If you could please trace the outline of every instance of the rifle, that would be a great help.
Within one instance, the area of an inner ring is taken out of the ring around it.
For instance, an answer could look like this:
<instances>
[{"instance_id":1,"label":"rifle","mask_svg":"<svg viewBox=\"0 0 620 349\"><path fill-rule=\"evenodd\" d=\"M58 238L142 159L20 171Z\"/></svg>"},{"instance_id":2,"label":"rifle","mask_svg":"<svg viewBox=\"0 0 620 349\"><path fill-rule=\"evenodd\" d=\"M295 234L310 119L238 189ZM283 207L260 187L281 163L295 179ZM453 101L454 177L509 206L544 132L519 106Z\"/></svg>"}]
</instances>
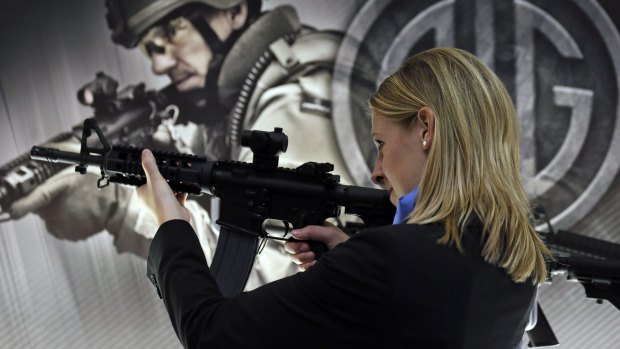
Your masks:
<instances>
[{"instance_id":1,"label":"rifle","mask_svg":"<svg viewBox=\"0 0 620 349\"><path fill-rule=\"evenodd\" d=\"M540 206L535 209L534 215L540 220L546 222L548 233L542 233L554 254L554 260L549 263L549 273L552 278L559 275L565 275L568 281L579 282L584 288L586 297L594 299L599 305L606 299L620 311L620 245L610 242L563 230L555 231L544 208ZM537 305L537 314L538 320L535 327L528 332L531 347L550 347L560 345L541 307Z\"/></svg>"},{"instance_id":2,"label":"rifle","mask_svg":"<svg viewBox=\"0 0 620 349\"><path fill-rule=\"evenodd\" d=\"M550 241L551 246L556 250L556 260L551 264L550 269L552 275L567 275L567 279L576 281L583 285L587 297L595 299L600 304L604 298L620 310L620 245L567 231L559 230Z\"/></svg>"},{"instance_id":3,"label":"rifle","mask_svg":"<svg viewBox=\"0 0 620 349\"><path fill-rule=\"evenodd\" d=\"M160 91L147 91L143 83L127 86L119 91L117 81L100 71L94 80L83 86L77 93L78 100L84 105L91 106L94 110L94 117L100 125L104 135L110 140L116 142L126 142L130 140L136 144L145 145L150 144L152 135L162 119L167 118L171 110L164 107L167 97ZM39 162L31 160L29 153L25 153L0 168L0 222L10 220L9 210L13 202L24 197L45 181L68 166L64 164L56 164ZM61 133L43 143L78 142L83 129L81 123L74 126L71 131Z\"/></svg>"},{"instance_id":4,"label":"rifle","mask_svg":"<svg viewBox=\"0 0 620 349\"><path fill-rule=\"evenodd\" d=\"M550 276L566 275L568 280L576 281L583 285L587 297L595 299L600 304L604 298L620 310L620 244L602 240L564 230L555 231L550 222L549 216L543 207L537 207L535 213L538 219L546 223L548 232L544 234L548 243L555 255L555 260L549 263Z\"/></svg>"},{"instance_id":5,"label":"rifle","mask_svg":"<svg viewBox=\"0 0 620 349\"><path fill-rule=\"evenodd\" d=\"M210 268L224 295L228 296L236 294L243 290L259 248L259 239L289 240L289 233L293 227L299 228L309 225L321 225L328 217L338 217L343 209L345 213L359 215L367 226L390 224L396 210L390 202L387 191L339 184L339 176L331 174L334 165L327 163L308 162L294 169L278 167L279 155L287 150L288 139L280 127L271 132L245 130L242 134L241 145L251 148L253 155L252 163L233 161L210 161L204 157L163 151L153 151L159 169L173 191L199 195L204 193L220 198L220 215L216 222L221 227L218 243ZM146 177L141 165L141 148L123 145L110 145L94 119L84 120L80 154L36 146L31 151L32 159L56 163L75 164L77 172L84 174L90 165L100 168L101 176L97 184L100 189L112 182L136 186L146 184ZM320 242L309 242L318 259L326 247ZM89 147L88 138L94 131L103 147Z\"/></svg>"},{"instance_id":6,"label":"rifle","mask_svg":"<svg viewBox=\"0 0 620 349\"><path fill-rule=\"evenodd\" d=\"M620 252L620 245L564 231L559 231L550 242L550 246L555 252L555 260L549 264L550 274L554 277L560 275L565 275L568 281L579 282L584 288L586 297L595 299L597 304L602 304L606 299L620 311L620 259L611 258L612 253L616 255ZM559 345L559 342L541 307L537 305L538 320L535 327L528 332L531 347L550 347ZM591 247L600 252L610 252L606 255L602 253L595 253ZM572 243L579 242L577 246Z\"/></svg>"}]
</instances>

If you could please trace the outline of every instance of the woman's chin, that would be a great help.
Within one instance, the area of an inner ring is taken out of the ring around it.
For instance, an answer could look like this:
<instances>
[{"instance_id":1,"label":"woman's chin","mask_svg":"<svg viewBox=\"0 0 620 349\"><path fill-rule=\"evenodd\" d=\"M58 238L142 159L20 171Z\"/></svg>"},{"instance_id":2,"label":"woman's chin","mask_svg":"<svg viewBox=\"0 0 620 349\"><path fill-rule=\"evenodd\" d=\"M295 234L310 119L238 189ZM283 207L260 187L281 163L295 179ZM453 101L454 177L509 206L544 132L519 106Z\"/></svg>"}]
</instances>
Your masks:
<instances>
[{"instance_id":1,"label":"woman's chin","mask_svg":"<svg viewBox=\"0 0 620 349\"><path fill-rule=\"evenodd\" d=\"M390 202L397 208L399 199L398 197L392 189L390 189L388 190Z\"/></svg>"}]
</instances>

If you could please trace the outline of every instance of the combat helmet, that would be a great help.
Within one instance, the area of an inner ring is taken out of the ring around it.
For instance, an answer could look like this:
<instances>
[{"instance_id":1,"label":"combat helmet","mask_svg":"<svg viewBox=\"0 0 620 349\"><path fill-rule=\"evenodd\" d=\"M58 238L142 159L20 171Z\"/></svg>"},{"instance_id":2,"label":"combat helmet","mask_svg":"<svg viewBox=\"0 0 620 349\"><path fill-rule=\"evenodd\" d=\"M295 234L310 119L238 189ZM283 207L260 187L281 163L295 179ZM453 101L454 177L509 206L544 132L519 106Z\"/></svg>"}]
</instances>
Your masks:
<instances>
[{"instance_id":1,"label":"combat helmet","mask_svg":"<svg viewBox=\"0 0 620 349\"><path fill-rule=\"evenodd\" d=\"M186 5L195 4L203 4L219 10L232 8L243 2L243 0L105 0L105 5L107 10L106 17L108 26L112 32L112 40L116 43L129 48L135 47L139 41L141 36L151 27L178 9ZM247 0L248 8L251 17L259 14L262 0Z\"/></svg>"}]
</instances>

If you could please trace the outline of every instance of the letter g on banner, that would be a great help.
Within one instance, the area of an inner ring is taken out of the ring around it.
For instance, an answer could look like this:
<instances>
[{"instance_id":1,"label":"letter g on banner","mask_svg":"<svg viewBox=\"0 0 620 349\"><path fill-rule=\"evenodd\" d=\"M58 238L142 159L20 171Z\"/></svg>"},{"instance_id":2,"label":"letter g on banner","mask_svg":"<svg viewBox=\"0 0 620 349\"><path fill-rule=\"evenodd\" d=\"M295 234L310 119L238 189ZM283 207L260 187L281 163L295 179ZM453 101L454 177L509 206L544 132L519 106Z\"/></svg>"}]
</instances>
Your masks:
<instances>
[{"instance_id":1,"label":"letter g on banner","mask_svg":"<svg viewBox=\"0 0 620 349\"><path fill-rule=\"evenodd\" d=\"M375 154L370 138L370 118L367 111L367 100L385 77L397 69L406 57L432 47L459 47L474 53L495 71L505 84L515 103L521 126L522 177L532 200L544 206L552 218L551 222L558 229L567 229L583 219L608 191L620 167L620 35L609 14L594 0L547 1L537 0L491 0L395 1L377 0L367 2L350 24L337 57L333 83L334 123L339 145L349 171L357 185L372 186L369 177Z\"/></svg>"}]
</instances>

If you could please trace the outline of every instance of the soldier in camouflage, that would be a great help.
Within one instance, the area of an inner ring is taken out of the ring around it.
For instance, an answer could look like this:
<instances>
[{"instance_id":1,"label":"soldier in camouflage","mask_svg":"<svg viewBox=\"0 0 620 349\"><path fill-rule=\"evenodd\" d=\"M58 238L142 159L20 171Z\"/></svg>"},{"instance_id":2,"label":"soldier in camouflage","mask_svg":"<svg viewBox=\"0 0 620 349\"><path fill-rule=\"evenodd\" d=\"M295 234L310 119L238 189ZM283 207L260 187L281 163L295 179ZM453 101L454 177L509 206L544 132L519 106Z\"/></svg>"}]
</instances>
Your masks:
<instances>
[{"instance_id":1,"label":"soldier in camouflage","mask_svg":"<svg viewBox=\"0 0 620 349\"><path fill-rule=\"evenodd\" d=\"M107 18L114 42L129 48L139 47L149 59L154 73L168 76L172 83L165 91L180 111L173 119L161 125L154 136L160 147L172 147L181 152L190 152L218 160L235 159L251 161L249 150L239 148L240 133L244 129L272 130L281 126L289 137L288 151L281 157L280 166L294 167L311 160L333 163L344 183L351 183L338 148L331 120L331 84L332 70L340 38L332 33L315 31L301 25L295 9L286 5L261 14L261 0L106 0ZM86 189L92 197L95 178L64 172L54 177L12 207L12 217L17 218L29 212L38 213L44 221L49 231L57 237L74 240L83 239L104 230L112 234L118 251L128 251L145 257L156 225L151 213L142 207L133 189L119 186L98 192L97 197L85 203L74 200ZM270 242L263 251L248 281L247 290L298 271L280 244ZM192 221L208 261L213 258L218 232L204 206L190 200L186 205L192 214Z\"/></svg>"}]
</instances>

